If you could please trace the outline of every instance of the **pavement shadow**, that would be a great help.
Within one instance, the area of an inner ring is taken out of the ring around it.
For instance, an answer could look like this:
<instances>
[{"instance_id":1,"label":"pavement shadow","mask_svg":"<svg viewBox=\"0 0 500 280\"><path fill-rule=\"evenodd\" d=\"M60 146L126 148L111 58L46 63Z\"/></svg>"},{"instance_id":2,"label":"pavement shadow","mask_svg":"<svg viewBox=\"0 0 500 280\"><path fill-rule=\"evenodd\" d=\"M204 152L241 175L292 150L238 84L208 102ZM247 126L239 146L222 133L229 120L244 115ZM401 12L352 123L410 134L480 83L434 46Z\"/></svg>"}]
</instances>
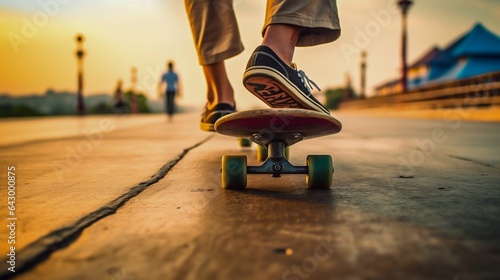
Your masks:
<instances>
[{"instance_id":1,"label":"pavement shadow","mask_svg":"<svg viewBox=\"0 0 500 280\"><path fill-rule=\"evenodd\" d=\"M237 193L250 199L269 199L285 201L292 202L299 202L313 205L334 206L335 204L336 197L333 189L321 190L314 190L305 188L303 189L295 189L283 188L279 190L273 189L255 189L233 190L226 190L220 194L223 196L225 195L229 195L232 193Z\"/></svg>"}]
</instances>

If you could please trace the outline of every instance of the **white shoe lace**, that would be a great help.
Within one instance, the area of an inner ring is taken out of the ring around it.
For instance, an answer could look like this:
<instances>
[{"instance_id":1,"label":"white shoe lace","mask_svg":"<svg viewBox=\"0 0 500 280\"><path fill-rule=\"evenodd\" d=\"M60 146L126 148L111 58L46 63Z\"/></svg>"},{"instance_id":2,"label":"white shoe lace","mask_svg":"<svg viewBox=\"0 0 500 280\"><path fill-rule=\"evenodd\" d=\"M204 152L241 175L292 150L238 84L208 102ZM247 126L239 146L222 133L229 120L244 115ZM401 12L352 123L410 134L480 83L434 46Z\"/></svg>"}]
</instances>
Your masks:
<instances>
[{"instance_id":1,"label":"white shoe lace","mask_svg":"<svg viewBox=\"0 0 500 280\"><path fill-rule=\"evenodd\" d=\"M298 70L295 63L293 63L292 66L297 72L300 79L303 84L310 92L314 89L313 86L319 91L321 91L321 90L317 84L313 81L308 78L304 71L300 70Z\"/></svg>"}]
</instances>

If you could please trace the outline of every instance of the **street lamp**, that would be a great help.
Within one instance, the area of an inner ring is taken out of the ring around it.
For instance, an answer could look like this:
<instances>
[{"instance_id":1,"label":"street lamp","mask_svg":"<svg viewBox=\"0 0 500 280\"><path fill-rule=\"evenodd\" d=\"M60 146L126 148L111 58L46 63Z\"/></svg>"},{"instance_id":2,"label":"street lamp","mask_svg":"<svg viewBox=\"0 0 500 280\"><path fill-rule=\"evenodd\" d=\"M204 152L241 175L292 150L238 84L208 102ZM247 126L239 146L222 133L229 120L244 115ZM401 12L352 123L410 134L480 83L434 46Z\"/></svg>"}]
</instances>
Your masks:
<instances>
[{"instance_id":1,"label":"street lamp","mask_svg":"<svg viewBox=\"0 0 500 280\"><path fill-rule=\"evenodd\" d=\"M367 57L366 51L362 51L361 54L361 63L360 67L361 69L360 88L360 98L364 99L365 97L366 99L366 55Z\"/></svg>"},{"instance_id":2,"label":"street lamp","mask_svg":"<svg viewBox=\"0 0 500 280\"><path fill-rule=\"evenodd\" d=\"M78 82L77 103L77 111L79 115L84 115L85 113L85 108L83 96L83 58L85 54L83 47L84 38L82 34L78 34L75 39L77 44L77 49L75 54L76 54L78 66Z\"/></svg>"},{"instance_id":3,"label":"street lamp","mask_svg":"<svg viewBox=\"0 0 500 280\"><path fill-rule=\"evenodd\" d=\"M411 0L398 0L398 4L402 12L402 54L401 52L402 60L402 76L401 80L402 86L402 91L405 92L407 91L407 14L410 7L413 3L413 1Z\"/></svg>"},{"instance_id":4,"label":"street lamp","mask_svg":"<svg viewBox=\"0 0 500 280\"><path fill-rule=\"evenodd\" d=\"M130 101L131 113L134 113L132 114L138 113L138 107L136 93L135 95L137 80L137 69L136 67L132 67L131 70L131 82L130 97Z\"/></svg>"}]
</instances>

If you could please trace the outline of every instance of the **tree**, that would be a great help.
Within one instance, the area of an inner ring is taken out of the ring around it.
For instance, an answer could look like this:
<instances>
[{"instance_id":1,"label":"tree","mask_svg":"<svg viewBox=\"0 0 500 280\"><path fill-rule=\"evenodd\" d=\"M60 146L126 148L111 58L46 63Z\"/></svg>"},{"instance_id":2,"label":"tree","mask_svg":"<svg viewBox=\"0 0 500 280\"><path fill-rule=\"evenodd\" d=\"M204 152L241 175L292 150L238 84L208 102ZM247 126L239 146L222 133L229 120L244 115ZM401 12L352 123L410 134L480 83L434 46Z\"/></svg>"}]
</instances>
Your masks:
<instances>
[{"instance_id":1,"label":"tree","mask_svg":"<svg viewBox=\"0 0 500 280\"><path fill-rule=\"evenodd\" d=\"M340 103L344 100L347 91L350 100L351 100L356 98L356 94L352 88L334 88L332 89L327 89L325 92L326 102L325 106L329 109L335 110L339 108Z\"/></svg>"},{"instance_id":2,"label":"tree","mask_svg":"<svg viewBox=\"0 0 500 280\"><path fill-rule=\"evenodd\" d=\"M137 103L138 112L141 113L150 113L151 111L147 104L147 97L144 93L138 92L136 92L135 95ZM129 91L125 92L124 97L125 102L129 104L130 106L131 98L133 93L131 90L127 90Z\"/></svg>"}]
</instances>

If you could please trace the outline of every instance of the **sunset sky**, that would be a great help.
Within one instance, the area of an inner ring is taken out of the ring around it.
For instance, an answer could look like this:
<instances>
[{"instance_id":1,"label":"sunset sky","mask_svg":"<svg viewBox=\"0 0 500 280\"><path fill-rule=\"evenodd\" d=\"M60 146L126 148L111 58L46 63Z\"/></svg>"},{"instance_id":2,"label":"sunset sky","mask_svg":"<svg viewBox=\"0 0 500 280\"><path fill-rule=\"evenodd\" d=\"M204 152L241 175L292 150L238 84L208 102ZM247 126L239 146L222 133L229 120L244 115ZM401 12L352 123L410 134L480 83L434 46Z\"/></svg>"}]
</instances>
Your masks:
<instances>
[{"instance_id":1,"label":"sunset sky","mask_svg":"<svg viewBox=\"0 0 500 280\"><path fill-rule=\"evenodd\" d=\"M82 33L85 37L84 47L87 53L84 60L85 80L84 94L109 93L113 92L117 79L123 79L126 87L130 86L130 69L136 66L138 70L138 86L152 98L156 98L156 83L168 60L174 60L183 82L185 98L182 102L201 106L204 100L205 86L201 69L198 65L183 2L178 0L0 0L0 93L24 94L31 93L43 93L47 89L76 91L75 34ZM299 67L322 88L342 85L348 71L357 90L359 82L359 49L364 49L368 52L367 92L372 93L373 87L397 76L400 65L400 15L394 0L339 0L338 5L343 35L336 42L316 47L298 48L295 54L295 60ZM416 0L409 14L409 58L410 62L435 45L443 47L465 33L477 22L482 22L484 26L496 34L500 34L500 0ZM237 93L237 103L244 107L260 103L241 86L241 79L248 56L261 41L260 31L264 18L265 0L235 0L234 4L245 47L244 53L227 61L227 65L231 80Z\"/></svg>"}]
</instances>

